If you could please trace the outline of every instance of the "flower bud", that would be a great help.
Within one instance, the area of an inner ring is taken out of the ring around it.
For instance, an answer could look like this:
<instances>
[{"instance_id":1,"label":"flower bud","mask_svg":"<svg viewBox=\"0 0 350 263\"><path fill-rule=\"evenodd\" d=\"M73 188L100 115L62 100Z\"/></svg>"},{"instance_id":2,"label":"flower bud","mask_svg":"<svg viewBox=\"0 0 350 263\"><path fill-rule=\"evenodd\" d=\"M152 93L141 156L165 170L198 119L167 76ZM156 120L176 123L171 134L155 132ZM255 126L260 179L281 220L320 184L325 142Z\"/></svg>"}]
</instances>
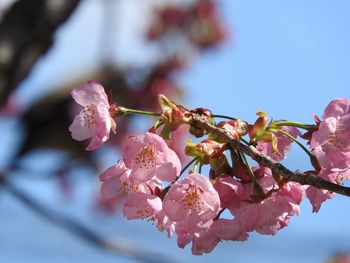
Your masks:
<instances>
[{"instance_id":1,"label":"flower bud","mask_svg":"<svg viewBox=\"0 0 350 263\"><path fill-rule=\"evenodd\" d=\"M222 154L224 144L218 143L214 141L210 140L205 140L197 144L192 143L189 139L186 143L185 151L187 155L192 156L199 157L203 159L208 156L218 155Z\"/></svg>"},{"instance_id":2,"label":"flower bud","mask_svg":"<svg viewBox=\"0 0 350 263\"><path fill-rule=\"evenodd\" d=\"M190 112L187 109L180 105L178 105L172 102L166 97L163 95L159 95L159 103L161 107L162 111L161 116L162 121L166 124L171 124L172 126L172 130L176 130L181 124L185 124L190 122L191 118Z\"/></svg>"},{"instance_id":3,"label":"flower bud","mask_svg":"<svg viewBox=\"0 0 350 263\"><path fill-rule=\"evenodd\" d=\"M248 132L248 126L247 122L236 119L238 120L225 121L219 122L216 126L219 128L223 129L227 132L236 140L237 140L242 136L246 135ZM212 135L211 133L210 138L217 141L225 142L217 136L216 136L213 134Z\"/></svg>"},{"instance_id":4,"label":"flower bud","mask_svg":"<svg viewBox=\"0 0 350 263\"><path fill-rule=\"evenodd\" d=\"M263 112L264 111L260 111L255 114L260 117L255 121L254 125L249 125L248 131L251 141L255 142L258 139L256 138L261 136L261 135L265 130L267 126L268 121L268 117L267 113Z\"/></svg>"},{"instance_id":5,"label":"flower bud","mask_svg":"<svg viewBox=\"0 0 350 263\"><path fill-rule=\"evenodd\" d=\"M206 133L207 135L207 131L203 129L199 129L195 127L191 126L189 130L189 132L197 138L203 137Z\"/></svg>"}]
</instances>

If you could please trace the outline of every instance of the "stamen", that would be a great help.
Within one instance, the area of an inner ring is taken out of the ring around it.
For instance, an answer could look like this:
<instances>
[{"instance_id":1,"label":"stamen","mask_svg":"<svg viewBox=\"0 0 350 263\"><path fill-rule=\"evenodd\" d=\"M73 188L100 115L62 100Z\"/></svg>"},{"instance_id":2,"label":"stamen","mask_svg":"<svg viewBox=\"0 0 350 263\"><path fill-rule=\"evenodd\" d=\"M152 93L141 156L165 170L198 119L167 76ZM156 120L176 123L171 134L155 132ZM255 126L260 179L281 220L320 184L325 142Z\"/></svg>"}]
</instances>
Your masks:
<instances>
[{"instance_id":1,"label":"stamen","mask_svg":"<svg viewBox=\"0 0 350 263\"><path fill-rule=\"evenodd\" d=\"M181 200L182 205L187 209L189 209L193 210L197 212L200 212L202 207L204 204L201 197L202 197L203 190L198 187L194 185L189 185L187 189L186 188L186 193L185 197Z\"/></svg>"},{"instance_id":2,"label":"stamen","mask_svg":"<svg viewBox=\"0 0 350 263\"><path fill-rule=\"evenodd\" d=\"M93 128L94 126L95 108L94 106L87 106L86 105L80 114L81 121L81 125L84 127L89 128Z\"/></svg>"},{"instance_id":3,"label":"stamen","mask_svg":"<svg viewBox=\"0 0 350 263\"><path fill-rule=\"evenodd\" d=\"M153 221L151 222L155 221L155 217L151 212L149 208L150 207L145 207L145 208L138 210L137 213L143 221L145 218L148 221Z\"/></svg>"},{"instance_id":4,"label":"stamen","mask_svg":"<svg viewBox=\"0 0 350 263\"><path fill-rule=\"evenodd\" d=\"M147 145L142 148L141 149L138 154L135 162L139 167L139 168L149 170L155 167L156 165L156 150L154 145L152 144L148 145Z\"/></svg>"},{"instance_id":5,"label":"stamen","mask_svg":"<svg viewBox=\"0 0 350 263\"><path fill-rule=\"evenodd\" d=\"M336 135L331 135L329 138L328 143L329 141L329 146L333 149L340 152L344 151L347 147L347 140L344 138L340 137Z\"/></svg>"},{"instance_id":6,"label":"stamen","mask_svg":"<svg viewBox=\"0 0 350 263\"><path fill-rule=\"evenodd\" d=\"M137 185L135 185L125 181L124 181L122 182L121 183L119 189L120 192L131 192L135 193L140 191L139 186Z\"/></svg>"}]
</instances>

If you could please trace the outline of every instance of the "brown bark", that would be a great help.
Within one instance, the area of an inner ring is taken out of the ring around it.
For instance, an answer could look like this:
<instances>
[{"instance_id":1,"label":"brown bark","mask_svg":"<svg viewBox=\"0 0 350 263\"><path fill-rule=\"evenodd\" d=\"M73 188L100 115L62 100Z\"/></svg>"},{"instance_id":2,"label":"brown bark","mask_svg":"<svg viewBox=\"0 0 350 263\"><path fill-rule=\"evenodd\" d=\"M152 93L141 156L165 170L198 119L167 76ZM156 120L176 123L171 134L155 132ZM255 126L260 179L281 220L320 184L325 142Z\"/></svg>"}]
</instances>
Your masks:
<instances>
[{"instance_id":1,"label":"brown bark","mask_svg":"<svg viewBox=\"0 0 350 263\"><path fill-rule=\"evenodd\" d=\"M214 134L221 137L225 141L226 141L231 148L241 152L249 156L258 163L263 166L267 167L271 169L273 174L276 174L282 177L284 180L289 181L297 182L303 185L308 185L313 186L317 188L326 190L347 196L350 196L350 188L327 181L321 178L316 175L308 174L300 172L294 172L290 170L281 164L273 160L267 156L257 151L255 147L246 145L236 140L228 133L226 131L211 124L202 118L197 114L191 113L193 121L192 125L199 129L203 129Z\"/></svg>"}]
</instances>

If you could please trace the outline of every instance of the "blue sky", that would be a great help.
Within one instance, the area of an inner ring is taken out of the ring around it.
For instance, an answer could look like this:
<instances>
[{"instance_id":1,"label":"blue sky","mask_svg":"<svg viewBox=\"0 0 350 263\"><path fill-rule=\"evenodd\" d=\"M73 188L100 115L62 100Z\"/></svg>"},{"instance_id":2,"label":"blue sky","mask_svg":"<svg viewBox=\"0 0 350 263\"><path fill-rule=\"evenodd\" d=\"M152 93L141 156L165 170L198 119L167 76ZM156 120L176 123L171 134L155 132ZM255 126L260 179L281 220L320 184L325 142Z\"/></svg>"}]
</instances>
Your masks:
<instances>
[{"instance_id":1,"label":"blue sky","mask_svg":"<svg viewBox=\"0 0 350 263\"><path fill-rule=\"evenodd\" d=\"M193 65L180 78L188 93L185 101L189 107L208 107L218 114L230 115L253 121L257 110L263 109L275 119L287 119L304 122L312 122L312 112L320 115L331 99L338 97L349 97L350 75L350 32L349 1L303 0L272 1L246 0L221 0L220 6L230 34L230 40L217 50L199 56ZM249 241L244 243L227 242L220 244L213 254L202 257L191 257L188 250L184 251L177 248L174 240L168 240L151 226L136 222L128 222L122 219L107 219L109 228L103 230L109 234L109 229L134 239L152 249L165 248L174 256L180 256L187 262L211 262L215 260L231 259L236 262L320 262L338 250L350 250L350 232L347 226L350 219L350 214L347 209L350 203L349 198L337 197L325 204L317 215L311 213L311 208L307 201L302 205L302 214L291 221L290 226L280 231L276 237L253 235ZM100 39L103 10L96 0L86 0L72 19L57 35L57 43L53 50L38 64L32 77L22 87L22 94L29 96L28 92L33 86L44 89L50 82L54 87L56 81L64 81L68 72L75 74L87 69L93 69L101 60L99 53L101 46ZM136 31L132 35L125 27L122 31L134 41L137 41L136 33L144 23L140 19L141 8L135 8L140 1L122 1L124 13ZM114 40L121 44L118 50L112 52L116 58L125 63L140 55L140 43L131 44L130 40L120 37ZM297 150L292 153L285 164L292 169L308 169L307 161L302 152ZM34 252L40 249L26 245L19 230L12 238L14 244L18 242L27 248L26 253L34 255L33 262L46 262L42 254ZM65 240L59 244L67 243L66 251L79 261L79 254L74 254L74 240L66 241L67 237L58 236L58 240ZM5 205L4 207L18 216L28 216L26 211L16 206ZM106 263L115 259L97 252L91 258L97 257ZM83 251L93 254L87 246L80 251L80 261L89 262ZM11 243L7 243L7 256L11 258L21 250L11 250ZM44 250L55 251L56 242L48 242ZM40 226L38 231L46 231L49 235L57 230ZM85 212L87 222L98 224ZM11 230L21 229L20 221ZM30 217L30 222L39 223ZM2 221L7 217L0 217Z\"/></svg>"}]
</instances>

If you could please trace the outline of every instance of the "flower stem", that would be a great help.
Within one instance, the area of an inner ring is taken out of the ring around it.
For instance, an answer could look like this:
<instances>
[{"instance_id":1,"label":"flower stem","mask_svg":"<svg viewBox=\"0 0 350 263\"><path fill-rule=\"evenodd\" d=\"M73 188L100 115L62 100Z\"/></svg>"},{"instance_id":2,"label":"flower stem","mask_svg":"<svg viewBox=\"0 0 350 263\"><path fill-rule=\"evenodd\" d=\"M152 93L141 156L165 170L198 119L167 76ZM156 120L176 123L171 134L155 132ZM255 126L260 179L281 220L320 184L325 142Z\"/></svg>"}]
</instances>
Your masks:
<instances>
[{"instance_id":1,"label":"flower stem","mask_svg":"<svg viewBox=\"0 0 350 263\"><path fill-rule=\"evenodd\" d=\"M186 170L195 162L199 160L199 157L195 157L197 158L192 159L189 163L185 165L181 171L179 176L174 180L177 181Z\"/></svg>"},{"instance_id":2,"label":"flower stem","mask_svg":"<svg viewBox=\"0 0 350 263\"><path fill-rule=\"evenodd\" d=\"M218 118L223 118L233 120L237 120L237 118L229 117L231 116L222 115L212 114L211 117Z\"/></svg>"},{"instance_id":3,"label":"flower stem","mask_svg":"<svg viewBox=\"0 0 350 263\"><path fill-rule=\"evenodd\" d=\"M315 156L301 143L293 136L286 132L282 130L276 129L269 129L275 132L281 133L282 134L293 141L309 156L312 166L319 172L321 168L318 161L317 157Z\"/></svg>"},{"instance_id":4,"label":"flower stem","mask_svg":"<svg viewBox=\"0 0 350 263\"><path fill-rule=\"evenodd\" d=\"M278 122L274 122L269 126L273 128L274 128L282 126L290 126L299 128L307 130L311 130L317 127L316 125L311 125L298 122L286 121L276 121Z\"/></svg>"},{"instance_id":5,"label":"flower stem","mask_svg":"<svg viewBox=\"0 0 350 263\"><path fill-rule=\"evenodd\" d=\"M145 111L138 110L125 108L122 108L122 112L125 114L134 114L143 115L156 116L160 116L161 114L161 113Z\"/></svg>"},{"instance_id":6,"label":"flower stem","mask_svg":"<svg viewBox=\"0 0 350 263\"><path fill-rule=\"evenodd\" d=\"M248 141L247 141L243 138L241 136L240 140L247 145L250 145Z\"/></svg>"},{"instance_id":7,"label":"flower stem","mask_svg":"<svg viewBox=\"0 0 350 263\"><path fill-rule=\"evenodd\" d=\"M162 120L158 119L154 124L153 126L156 130L157 129L163 124Z\"/></svg>"},{"instance_id":8,"label":"flower stem","mask_svg":"<svg viewBox=\"0 0 350 263\"><path fill-rule=\"evenodd\" d=\"M256 182L256 179L253 171L245 155L240 153L239 154L242 158L247 168L248 168L249 174L251 178L254 183Z\"/></svg>"},{"instance_id":9,"label":"flower stem","mask_svg":"<svg viewBox=\"0 0 350 263\"><path fill-rule=\"evenodd\" d=\"M201 163L200 161L199 166L198 173L201 174L203 165L202 161Z\"/></svg>"},{"instance_id":10,"label":"flower stem","mask_svg":"<svg viewBox=\"0 0 350 263\"><path fill-rule=\"evenodd\" d=\"M262 188L257 181L253 171L250 164L249 163L245 155L246 154L240 154L243 159L244 162L247 168L248 168L249 174L251 178L252 179L254 192L256 193L259 198L263 199L265 196L265 194Z\"/></svg>"},{"instance_id":11,"label":"flower stem","mask_svg":"<svg viewBox=\"0 0 350 263\"><path fill-rule=\"evenodd\" d=\"M293 136L290 134L282 130L278 129L268 129L274 132L277 132L282 134L293 141L294 142L307 154L308 154L309 157L312 158L314 157L308 149Z\"/></svg>"}]
</instances>

